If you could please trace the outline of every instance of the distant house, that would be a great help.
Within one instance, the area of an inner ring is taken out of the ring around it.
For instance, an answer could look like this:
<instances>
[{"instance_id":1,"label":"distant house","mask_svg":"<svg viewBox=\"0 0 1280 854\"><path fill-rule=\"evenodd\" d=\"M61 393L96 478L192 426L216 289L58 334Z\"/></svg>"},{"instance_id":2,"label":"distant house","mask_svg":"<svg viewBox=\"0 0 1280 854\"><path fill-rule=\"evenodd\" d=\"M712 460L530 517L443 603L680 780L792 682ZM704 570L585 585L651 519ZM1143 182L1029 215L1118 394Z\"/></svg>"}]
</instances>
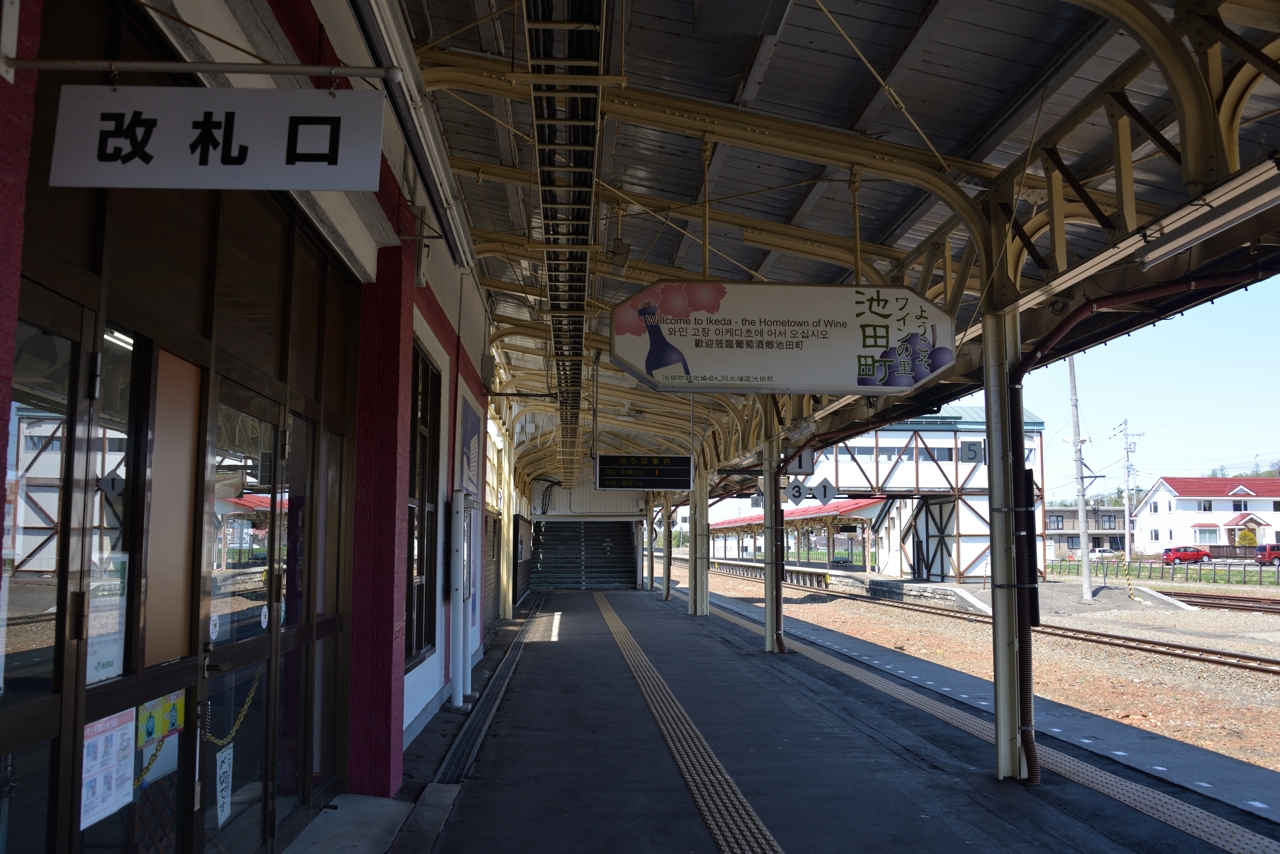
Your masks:
<instances>
[{"instance_id":1,"label":"distant house","mask_svg":"<svg viewBox=\"0 0 1280 854\"><path fill-rule=\"evenodd\" d=\"M1049 558L1077 557L1082 547L1077 507L1052 506L1044 508L1045 524L1045 550ZM1089 504L1086 509L1087 527L1083 547L1087 549L1110 548L1118 552L1124 552L1124 507L1096 506ZM1135 540L1135 549L1139 544Z\"/></svg>"},{"instance_id":2,"label":"distant house","mask_svg":"<svg viewBox=\"0 0 1280 854\"><path fill-rule=\"evenodd\" d=\"M1158 480L1136 508L1134 515L1134 548L1149 552L1179 545L1234 546L1241 531L1247 530L1253 533L1258 543L1280 542L1280 478L1195 478L1165 477Z\"/></svg>"}]
</instances>

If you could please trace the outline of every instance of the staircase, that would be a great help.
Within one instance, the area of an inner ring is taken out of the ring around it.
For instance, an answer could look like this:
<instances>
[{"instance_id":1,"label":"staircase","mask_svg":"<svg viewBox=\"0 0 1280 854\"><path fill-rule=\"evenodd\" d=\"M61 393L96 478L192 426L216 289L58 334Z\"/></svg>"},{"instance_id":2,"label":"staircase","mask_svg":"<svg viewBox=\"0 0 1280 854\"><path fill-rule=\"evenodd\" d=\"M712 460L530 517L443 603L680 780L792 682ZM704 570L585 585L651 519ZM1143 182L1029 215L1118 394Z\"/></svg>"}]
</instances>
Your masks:
<instances>
[{"instance_id":1,"label":"staircase","mask_svg":"<svg viewBox=\"0 0 1280 854\"><path fill-rule=\"evenodd\" d=\"M535 521L530 585L531 589L634 589L636 582L636 554L633 539L633 525L625 521Z\"/></svg>"}]
</instances>

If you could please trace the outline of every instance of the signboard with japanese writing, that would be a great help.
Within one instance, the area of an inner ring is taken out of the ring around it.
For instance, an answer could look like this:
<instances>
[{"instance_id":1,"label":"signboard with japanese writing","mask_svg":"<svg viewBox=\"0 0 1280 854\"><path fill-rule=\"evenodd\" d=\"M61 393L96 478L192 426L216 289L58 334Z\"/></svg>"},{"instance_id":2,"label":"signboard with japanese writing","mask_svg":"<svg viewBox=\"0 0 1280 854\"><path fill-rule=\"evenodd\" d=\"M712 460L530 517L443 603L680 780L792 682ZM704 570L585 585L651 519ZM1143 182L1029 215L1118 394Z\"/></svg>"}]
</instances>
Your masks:
<instances>
[{"instance_id":1,"label":"signboard with japanese writing","mask_svg":"<svg viewBox=\"0 0 1280 854\"><path fill-rule=\"evenodd\" d=\"M907 288L896 287L697 282L667 282L652 285L612 309L611 360L649 386L662 391L825 393L876 395L901 394L929 381L954 363L954 323L944 310Z\"/></svg>"},{"instance_id":2,"label":"signboard with japanese writing","mask_svg":"<svg viewBox=\"0 0 1280 854\"><path fill-rule=\"evenodd\" d=\"M113 814L122 807L132 802L134 794L133 776L135 765L133 733L136 712L132 709L86 724L84 728L82 774L82 796L80 826L82 830Z\"/></svg>"},{"instance_id":3,"label":"signboard with japanese writing","mask_svg":"<svg viewBox=\"0 0 1280 854\"><path fill-rule=\"evenodd\" d=\"M596 470L596 489L667 491L688 491L692 484L692 458L688 456L656 455L598 455Z\"/></svg>"},{"instance_id":4,"label":"signboard with japanese writing","mask_svg":"<svg viewBox=\"0 0 1280 854\"><path fill-rule=\"evenodd\" d=\"M62 87L49 183L53 186L212 189L377 191L379 184L384 95L376 90L250 89L181 87L66 86Z\"/></svg>"}]
</instances>

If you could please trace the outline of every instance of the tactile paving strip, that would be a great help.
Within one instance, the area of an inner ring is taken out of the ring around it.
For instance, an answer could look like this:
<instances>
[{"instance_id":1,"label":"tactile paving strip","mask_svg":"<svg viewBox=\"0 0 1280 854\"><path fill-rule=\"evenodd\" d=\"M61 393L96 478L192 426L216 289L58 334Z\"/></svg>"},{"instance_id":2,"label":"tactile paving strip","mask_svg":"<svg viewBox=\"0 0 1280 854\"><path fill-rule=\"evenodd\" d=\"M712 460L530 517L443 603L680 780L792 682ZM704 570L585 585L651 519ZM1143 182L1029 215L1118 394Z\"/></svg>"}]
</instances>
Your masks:
<instances>
[{"instance_id":1,"label":"tactile paving strip","mask_svg":"<svg viewBox=\"0 0 1280 854\"><path fill-rule=\"evenodd\" d=\"M1233 854L1280 854L1280 843L1176 798L1102 770L1063 753L1040 745L1042 766L1066 778L1111 797L1143 813ZM994 743L994 725L943 703L802 643L789 636L787 646L806 657L938 718L990 743ZM720 608L711 607L711 614L762 636L762 627Z\"/></svg>"},{"instance_id":2,"label":"tactile paving strip","mask_svg":"<svg viewBox=\"0 0 1280 854\"><path fill-rule=\"evenodd\" d=\"M595 599L618 646L631 671L702 817L722 854L783 854L783 850L760 819L664 681L642 651L603 594L595 592Z\"/></svg>"}]
</instances>

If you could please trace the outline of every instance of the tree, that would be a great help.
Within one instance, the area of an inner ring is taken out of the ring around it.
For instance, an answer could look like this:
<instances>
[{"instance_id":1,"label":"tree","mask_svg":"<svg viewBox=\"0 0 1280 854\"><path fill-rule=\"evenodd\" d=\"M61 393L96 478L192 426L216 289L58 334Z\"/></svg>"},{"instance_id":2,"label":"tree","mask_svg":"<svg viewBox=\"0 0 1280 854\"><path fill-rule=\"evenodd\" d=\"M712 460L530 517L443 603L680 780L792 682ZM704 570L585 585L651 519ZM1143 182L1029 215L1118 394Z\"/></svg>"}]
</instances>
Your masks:
<instances>
[{"instance_id":1,"label":"tree","mask_svg":"<svg viewBox=\"0 0 1280 854\"><path fill-rule=\"evenodd\" d=\"M1255 534L1250 530L1244 529L1239 531L1236 537L1236 546L1252 547L1257 545L1257 540Z\"/></svg>"}]
</instances>

